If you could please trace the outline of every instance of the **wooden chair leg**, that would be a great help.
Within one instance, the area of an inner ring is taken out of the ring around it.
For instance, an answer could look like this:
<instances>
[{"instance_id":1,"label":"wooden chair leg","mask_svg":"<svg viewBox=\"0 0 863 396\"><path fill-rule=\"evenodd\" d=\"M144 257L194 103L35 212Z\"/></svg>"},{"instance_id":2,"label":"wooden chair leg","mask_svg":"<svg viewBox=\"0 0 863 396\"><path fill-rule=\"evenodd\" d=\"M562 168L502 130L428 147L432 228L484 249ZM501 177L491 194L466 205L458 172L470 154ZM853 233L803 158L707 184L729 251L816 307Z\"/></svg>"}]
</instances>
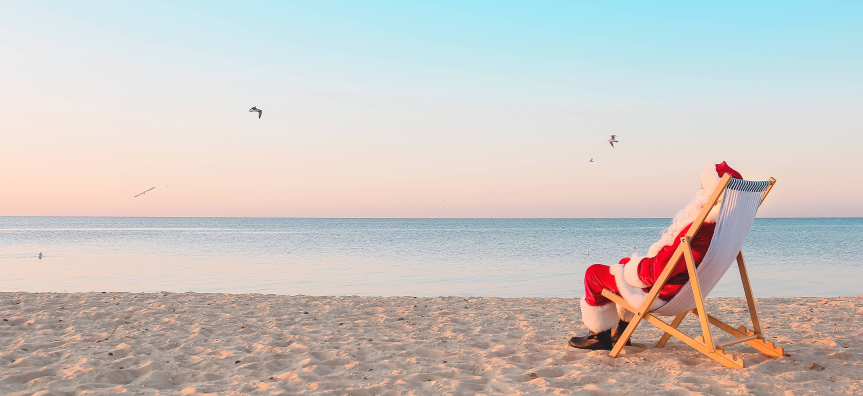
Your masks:
<instances>
[{"instance_id":1,"label":"wooden chair leg","mask_svg":"<svg viewBox=\"0 0 863 396\"><path fill-rule=\"evenodd\" d=\"M626 343L630 338L634 332L643 317L635 315L615 345L612 349L613 350L609 353L609 357L616 358L623 349Z\"/></svg>"},{"instance_id":2,"label":"wooden chair leg","mask_svg":"<svg viewBox=\"0 0 863 396\"><path fill-rule=\"evenodd\" d=\"M745 266L745 262L741 250L738 254L737 259L738 266L750 314L755 334L762 335L762 331L758 317L755 303L747 271Z\"/></svg>"},{"instance_id":3,"label":"wooden chair leg","mask_svg":"<svg viewBox=\"0 0 863 396\"><path fill-rule=\"evenodd\" d=\"M674 337L695 349L710 358L722 364L723 366L731 368L742 368L746 366L743 360L731 354L718 349L709 350L707 346L703 341L704 337L700 336L695 339L691 338L677 329L673 328L668 324L652 315L648 315L644 318L649 322L655 325L661 329L669 333Z\"/></svg>"},{"instance_id":4,"label":"wooden chair leg","mask_svg":"<svg viewBox=\"0 0 863 396\"><path fill-rule=\"evenodd\" d=\"M754 348L767 355L774 357L779 357L784 356L784 349L770 341L763 339L763 335L757 338L747 340L746 343ZM756 335L754 332L749 331L743 326L735 328L710 315L706 315L710 323L729 334L738 339L747 338ZM692 313L697 315L697 311Z\"/></svg>"},{"instance_id":5,"label":"wooden chair leg","mask_svg":"<svg viewBox=\"0 0 863 396\"><path fill-rule=\"evenodd\" d=\"M709 352L714 352L715 348L710 330L703 299L703 295L701 291L696 269L690 246L691 237L685 235L682 239L683 252L688 271L696 305L696 309L701 323L703 342Z\"/></svg>"},{"instance_id":6,"label":"wooden chair leg","mask_svg":"<svg viewBox=\"0 0 863 396\"><path fill-rule=\"evenodd\" d=\"M697 337L702 340L693 339L675 328L654 316L648 313L643 313L639 316L637 309L628 304L622 297L604 288L602 295L629 311L637 314L609 355L612 357L617 357L636 326L632 326L639 319L643 319L658 327L693 348L727 367L736 368L740 368L744 367L744 363L742 359L737 358L721 350L708 350L702 336ZM752 344L755 340L747 342Z\"/></svg>"},{"instance_id":7,"label":"wooden chair leg","mask_svg":"<svg viewBox=\"0 0 863 396\"><path fill-rule=\"evenodd\" d=\"M676 329L680 324L683 320L688 312L684 312L676 316L670 325L671 327ZM672 335L666 331L656 345L656 348L663 348Z\"/></svg>"}]
</instances>

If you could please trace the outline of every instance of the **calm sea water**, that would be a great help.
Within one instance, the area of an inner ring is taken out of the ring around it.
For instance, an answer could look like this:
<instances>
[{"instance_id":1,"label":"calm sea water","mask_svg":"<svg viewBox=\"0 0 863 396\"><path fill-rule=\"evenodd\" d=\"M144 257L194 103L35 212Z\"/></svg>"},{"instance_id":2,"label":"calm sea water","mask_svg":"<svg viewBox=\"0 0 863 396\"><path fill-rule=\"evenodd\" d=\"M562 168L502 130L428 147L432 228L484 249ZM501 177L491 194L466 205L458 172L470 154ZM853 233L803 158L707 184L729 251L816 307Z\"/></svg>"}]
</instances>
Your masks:
<instances>
[{"instance_id":1,"label":"calm sea water","mask_svg":"<svg viewBox=\"0 0 863 396\"><path fill-rule=\"evenodd\" d=\"M669 224L670 219L332 219L0 217L0 291L131 291L176 291L326 295L499 296L581 296L583 271L592 263L613 263L636 252L643 254ZM812 219L757 219L743 249L757 297L810 296L849 296L863 294L863 218L820 218ZM741 296L743 292L734 266L710 296Z\"/></svg>"}]
</instances>

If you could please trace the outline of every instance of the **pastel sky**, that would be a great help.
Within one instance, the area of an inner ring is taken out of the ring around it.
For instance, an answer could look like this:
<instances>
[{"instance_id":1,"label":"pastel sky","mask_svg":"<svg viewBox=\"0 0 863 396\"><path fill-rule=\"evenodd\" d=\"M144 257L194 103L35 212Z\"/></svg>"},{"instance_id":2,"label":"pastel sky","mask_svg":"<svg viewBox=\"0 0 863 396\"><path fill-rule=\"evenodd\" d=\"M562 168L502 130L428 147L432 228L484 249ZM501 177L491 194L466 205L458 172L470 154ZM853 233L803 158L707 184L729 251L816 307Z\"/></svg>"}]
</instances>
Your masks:
<instances>
[{"instance_id":1,"label":"pastel sky","mask_svg":"<svg viewBox=\"0 0 863 396\"><path fill-rule=\"evenodd\" d=\"M723 159L751 180L775 177L779 182L759 215L774 217L819 216L863 216L863 10L863 2L583 2L359 1L343 2L7 1L0 3L0 215L352 217L670 217L697 192L699 170ZM264 109L262 119L247 111L252 105ZM606 143L611 133L619 136L616 149ZM141 197L132 196L151 187L157 188Z\"/></svg>"}]
</instances>

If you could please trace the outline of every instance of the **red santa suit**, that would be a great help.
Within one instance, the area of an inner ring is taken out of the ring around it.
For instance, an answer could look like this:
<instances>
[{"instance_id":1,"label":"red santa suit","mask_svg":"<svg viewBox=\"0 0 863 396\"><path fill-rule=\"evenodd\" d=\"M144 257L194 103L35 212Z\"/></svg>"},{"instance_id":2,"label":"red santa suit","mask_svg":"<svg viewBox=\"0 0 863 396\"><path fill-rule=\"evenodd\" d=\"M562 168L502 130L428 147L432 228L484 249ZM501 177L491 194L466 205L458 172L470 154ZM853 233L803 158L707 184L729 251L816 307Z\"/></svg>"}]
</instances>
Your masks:
<instances>
[{"instance_id":1,"label":"red santa suit","mask_svg":"<svg viewBox=\"0 0 863 396\"><path fill-rule=\"evenodd\" d=\"M708 166L700 173L701 187L694 200L676 215L671 225L657 242L651 246L646 257L641 257L636 254L628 258L621 259L619 263L611 266L595 264L588 268L584 277L585 295L581 300L582 318L588 329L594 332L600 332L611 329L617 325L619 320L630 321L632 314L601 295L602 289L608 289L620 295L633 306L640 306L646 298L647 294L669 262L673 254L680 244L680 238L686 235L693 222L704 206L710 195L715 189L722 175L729 173L732 177L742 179L741 175L724 163ZM718 216L719 205L715 205L691 241L692 252L696 267L700 264L710 245ZM651 310L658 308L671 299L689 280L685 259L681 257L672 271L669 279L659 292L658 297L651 306Z\"/></svg>"}]
</instances>

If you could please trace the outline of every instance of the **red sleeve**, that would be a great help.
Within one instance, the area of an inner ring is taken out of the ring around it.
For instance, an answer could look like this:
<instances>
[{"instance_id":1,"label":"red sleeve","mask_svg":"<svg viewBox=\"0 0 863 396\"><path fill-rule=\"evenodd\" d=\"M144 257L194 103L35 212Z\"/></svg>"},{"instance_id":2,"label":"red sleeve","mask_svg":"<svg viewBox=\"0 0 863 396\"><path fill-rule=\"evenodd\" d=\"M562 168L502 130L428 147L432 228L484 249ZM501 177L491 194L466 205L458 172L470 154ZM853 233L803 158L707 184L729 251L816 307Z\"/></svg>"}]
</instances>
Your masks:
<instances>
[{"instance_id":1,"label":"red sleeve","mask_svg":"<svg viewBox=\"0 0 863 396\"><path fill-rule=\"evenodd\" d=\"M639 264L638 272L640 280L645 284L652 286L656 281L670 260L681 242L679 239L685 236L691 226L691 224L682 230L674 240L672 245L663 247L655 257L643 259ZM693 258L697 266L701 262L709 246L715 224L704 223L690 244L692 248ZM669 279L687 271L685 259L682 255L671 272Z\"/></svg>"}]
</instances>

